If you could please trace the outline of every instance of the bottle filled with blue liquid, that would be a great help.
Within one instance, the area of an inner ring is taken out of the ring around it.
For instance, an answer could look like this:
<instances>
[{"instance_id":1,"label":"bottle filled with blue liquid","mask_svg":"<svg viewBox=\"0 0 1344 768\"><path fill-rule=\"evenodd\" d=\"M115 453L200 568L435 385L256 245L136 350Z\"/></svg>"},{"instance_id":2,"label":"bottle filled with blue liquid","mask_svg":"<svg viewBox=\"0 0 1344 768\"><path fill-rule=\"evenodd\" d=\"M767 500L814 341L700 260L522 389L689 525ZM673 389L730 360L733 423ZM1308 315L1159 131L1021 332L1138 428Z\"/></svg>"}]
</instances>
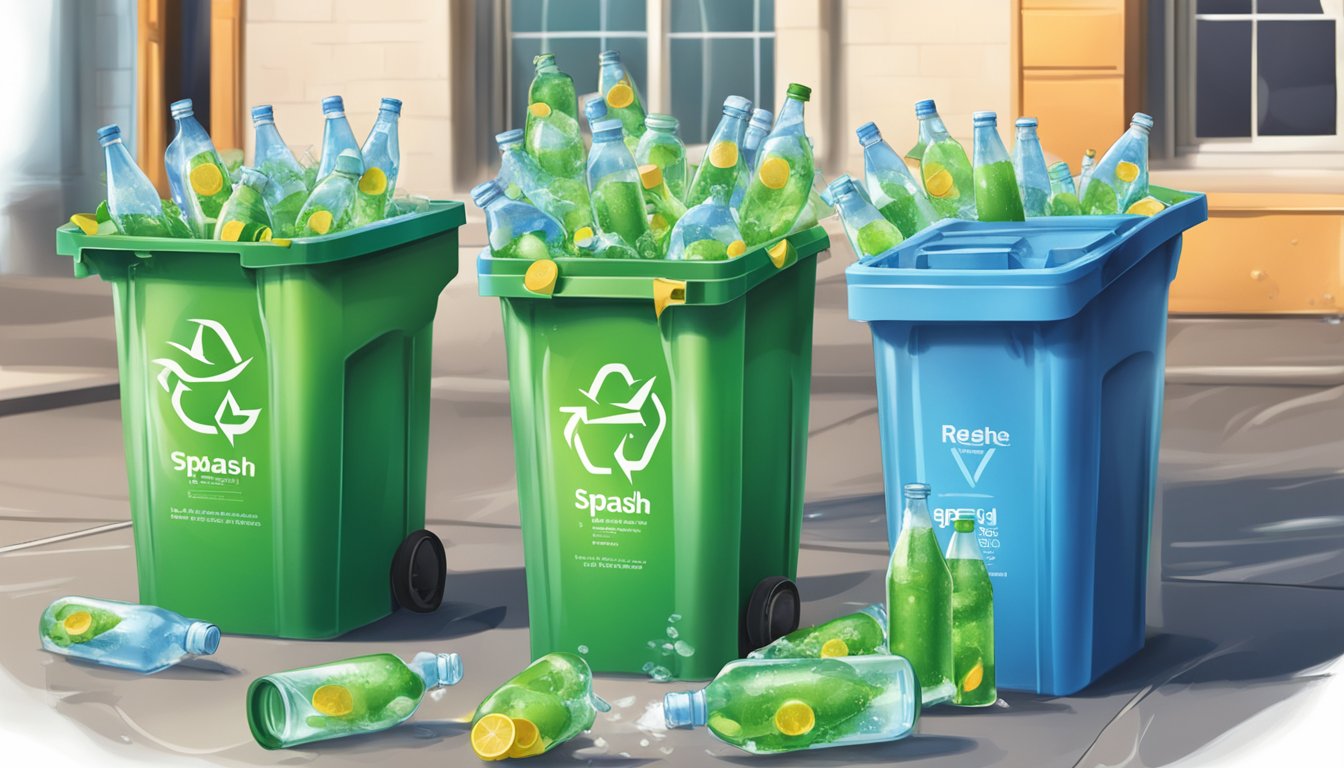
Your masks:
<instances>
[{"instance_id":1,"label":"bottle filled with blue liquid","mask_svg":"<svg viewBox=\"0 0 1344 768\"><path fill-rule=\"evenodd\" d=\"M498 181L492 180L478 185L471 190L472 200L485 212L489 246L493 258L519 258L533 261L570 255L565 230L559 222L533 205L508 198Z\"/></svg>"},{"instance_id":2,"label":"bottle filled with blue liquid","mask_svg":"<svg viewBox=\"0 0 1344 768\"><path fill-rule=\"evenodd\" d=\"M400 162L398 128L398 122L403 102L394 98L382 98L378 115L361 149L364 170L358 184L358 193L354 215L354 226L360 226L379 221L386 217L388 207L396 187Z\"/></svg>"},{"instance_id":3,"label":"bottle filled with blue liquid","mask_svg":"<svg viewBox=\"0 0 1344 768\"><path fill-rule=\"evenodd\" d=\"M209 655L215 653L220 641L220 631L213 624L186 618L159 607L68 595L55 601L42 614L39 627L41 643L45 650L111 667L149 674L161 671L192 655Z\"/></svg>"},{"instance_id":4,"label":"bottle filled with blue liquid","mask_svg":"<svg viewBox=\"0 0 1344 768\"><path fill-rule=\"evenodd\" d=\"M1047 216L1051 187L1047 167L1037 130L1038 120L1033 117L1021 117L1015 121L1016 134L1012 157L1012 161L1026 218Z\"/></svg>"},{"instance_id":5,"label":"bottle filled with blue liquid","mask_svg":"<svg viewBox=\"0 0 1344 768\"><path fill-rule=\"evenodd\" d=\"M324 131L321 157L316 177L319 181L335 171L336 160L343 151L350 150L360 153L360 147L346 117L342 96L330 96L323 99L322 108L326 120Z\"/></svg>"}]
</instances>

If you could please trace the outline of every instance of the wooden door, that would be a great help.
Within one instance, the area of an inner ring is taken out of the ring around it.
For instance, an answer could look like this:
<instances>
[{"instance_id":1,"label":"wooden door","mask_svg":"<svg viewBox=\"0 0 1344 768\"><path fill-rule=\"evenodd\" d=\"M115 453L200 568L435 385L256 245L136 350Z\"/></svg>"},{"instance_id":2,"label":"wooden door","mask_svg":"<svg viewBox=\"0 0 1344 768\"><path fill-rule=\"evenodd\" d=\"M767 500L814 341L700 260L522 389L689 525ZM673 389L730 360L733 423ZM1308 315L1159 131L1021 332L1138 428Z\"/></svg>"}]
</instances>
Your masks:
<instances>
[{"instance_id":1,"label":"wooden door","mask_svg":"<svg viewBox=\"0 0 1344 768\"><path fill-rule=\"evenodd\" d=\"M241 149L244 145L244 122L242 98L243 64L242 59L243 49L242 0L211 0L210 62L211 134L217 149Z\"/></svg>"},{"instance_id":2,"label":"wooden door","mask_svg":"<svg viewBox=\"0 0 1344 768\"><path fill-rule=\"evenodd\" d=\"M137 161L143 170L165 198L168 194L168 185L163 163L164 152L168 143L166 115L167 111L164 82L166 40L165 35L167 9L165 0L138 0L138 62L136 147Z\"/></svg>"}]
</instances>

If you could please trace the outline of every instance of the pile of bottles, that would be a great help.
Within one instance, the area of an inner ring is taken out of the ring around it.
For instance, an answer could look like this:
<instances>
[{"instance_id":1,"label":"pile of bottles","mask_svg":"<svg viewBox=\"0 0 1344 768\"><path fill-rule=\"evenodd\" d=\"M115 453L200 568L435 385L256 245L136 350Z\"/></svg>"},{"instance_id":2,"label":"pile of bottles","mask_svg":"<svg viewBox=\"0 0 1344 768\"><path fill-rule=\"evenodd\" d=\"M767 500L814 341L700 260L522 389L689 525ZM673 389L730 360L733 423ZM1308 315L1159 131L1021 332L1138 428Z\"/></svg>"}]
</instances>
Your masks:
<instances>
[{"instance_id":1,"label":"pile of bottles","mask_svg":"<svg viewBox=\"0 0 1344 768\"><path fill-rule=\"evenodd\" d=\"M818 215L828 213L813 186L820 180L814 169L812 145L804 129L804 109L812 89L791 83L778 117L737 95L724 100L722 117L698 166L690 165L675 116L647 113L640 93L615 50L599 54L599 96L585 102L583 114L592 135L591 148L584 141L573 79L558 68L554 53L537 55L524 128L503 132L496 137L502 159L498 178L475 187L470 195L485 214L492 256L533 260L571 256L607 258L723 261L817 223Z\"/></svg>"},{"instance_id":2,"label":"pile of bottles","mask_svg":"<svg viewBox=\"0 0 1344 768\"><path fill-rule=\"evenodd\" d=\"M87 234L210 239L249 242L332 234L427 208L428 199L412 197L394 199L400 162L398 132L401 100L382 98L376 121L361 146L347 121L341 96L330 96L321 103L326 122L320 161L301 163L279 135L271 105L254 106L251 113L255 131L255 152L252 167L229 167L196 117L190 98L175 102L169 107L178 131L165 152L165 167L172 198L163 199L124 146L120 128L114 124L99 129L98 137L106 158L107 197L94 214L76 213L70 220Z\"/></svg>"},{"instance_id":3,"label":"pile of bottles","mask_svg":"<svg viewBox=\"0 0 1344 768\"><path fill-rule=\"evenodd\" d=\"M1086 151L1076 178L1063 160L1048 165L1040 142L1037 118L1023 117L1015 121L1016 138L1010 155L998 133L995 112L976 112L973 116L973 155L969 159L963 147L949 133L932 100L922 100L914 106L919 125L917 144L902 158L883 140L876 124L867 122L856 131L864 156L863 182L842 174L830 184L825 197L836 206L853 249L860 260L881 254L942 218L996 222L1050 216L1134 214L1155 215L1167 206L1148 194L1148 136L1154 122L1150 116L1136 112L1130 127L1097 162L1093 148ZM918 181L904 161L918 163Z\"/></svg>"}]
</instances>

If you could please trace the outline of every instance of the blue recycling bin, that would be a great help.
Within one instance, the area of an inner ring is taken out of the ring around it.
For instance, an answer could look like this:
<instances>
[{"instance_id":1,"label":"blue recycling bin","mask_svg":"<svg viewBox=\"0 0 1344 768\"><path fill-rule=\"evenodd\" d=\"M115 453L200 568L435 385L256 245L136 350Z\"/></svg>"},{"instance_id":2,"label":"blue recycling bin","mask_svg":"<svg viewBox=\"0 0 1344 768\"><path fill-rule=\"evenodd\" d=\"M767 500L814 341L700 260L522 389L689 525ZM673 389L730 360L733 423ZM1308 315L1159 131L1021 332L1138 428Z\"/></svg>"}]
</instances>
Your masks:
<instances>
[{"instance_id":1,"label":"blue recycling bin","mask_svg":"<svg viewBox=\"0 0 1344 768\"><path fill-rule=\"evenodd\" d=\"M1177 269L1183 231L1208 218L1204 195L1156 189L1152 193L1172 205L1155 216L1043 217L1022 223L942 222L883 254L846 269L850 319L869 323L874 343L889 541L895 543L902 514L902 484L919 481L932 485L931 512L944 547L957 514L972 512L994 591L997 680L1000 687L1052 695L1071 695L1139 650L1144 643L1147 552L1161 422L1168 291Z\"/></svg>"}]
</instances>

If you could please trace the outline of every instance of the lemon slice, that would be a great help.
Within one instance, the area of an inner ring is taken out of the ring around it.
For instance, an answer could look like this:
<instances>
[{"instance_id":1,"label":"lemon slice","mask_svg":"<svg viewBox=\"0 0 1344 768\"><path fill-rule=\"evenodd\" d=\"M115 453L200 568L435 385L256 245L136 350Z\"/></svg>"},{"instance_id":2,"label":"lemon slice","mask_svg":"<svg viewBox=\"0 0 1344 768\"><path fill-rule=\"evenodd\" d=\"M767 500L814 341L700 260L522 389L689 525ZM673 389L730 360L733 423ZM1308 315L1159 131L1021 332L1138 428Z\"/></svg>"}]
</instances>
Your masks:
<instances>
[{"instance_id":1,"label":"lemon slice","mask_svg":"<svg viewBox=\"0 0 1344 768\"><path fill-rule=\"evenodd\" d=\"M759 168L758 175L763 185L770 189L780 189L784 187L788 179L790 169L788 161L781 157L773 156L766 159Z\"/></svg>"},{"instance_id":2,"label":"lemon slice","mask_svg":"<svg viewBox=\"0 0 1344 768\"><path fill-rule=\"evenodd\" d=\"M709 159L711 164L716 167L723 169L735 167L738 161L738 147L736 143L732 141L721 141L713 145L709 153Z\"/></svg>"},{"instance_id":3,"label":"lemon slice","mask_svg":"<svg viewBox=\"0 0 1344 768\"><path fill-rule=\"evenodd\" d=\"M189 174L189 180L193 190L199 195L208 197L219 193L223 188L223 176L219 168L212 163L205 163L192 169Z\"/></svg>"},{"instance_id":4,"label":"lemon slice","mask_svg":"<svg viewBox=\"0 0 1344 768\"><path fill-rule=\"evenodd\" d=\"M734 258L743 255L747 250L745 242L741 239L732 241L727 247L726 253L729 258Z\"/></svg>"},{"instance_id":5,"label":"lemon slice","mask_svg":"<svg viewBox=\"0 0 1344 768\"><path fill-rule=\"evenodd\" d=\"M925 170L928 172L925 179L926 189L930 195L939 198L948 197L955 188L952 175L946 168L931 162Z\"/></svg>"},{"instance_id":6,"label":"lemon slice","mask_svg":"<svg viewBox=\"0 0 1344 768\"><path fill-rule=\"evenodd\" d=\"M341 685L328 684L321 686L314 691L311 699L311 703L314 710L321 714L334 717L342 717L350 714L353 710L353 698L349 690Z\"/></svg>"},{"instance_id":7,"label":"lemon slice","mask_svg":"<svg viewBox=\"0 0 1344 768\"><path fill-rule=\"evenodd\" d=\"M776 729L781 733L787 736L800 736L808 733L815 727L816 721L813 709L806 703L796 700L792 700L783 704L775 713L774 722Z\"/></svg>"},{"instance_id":8,"label":"lemon slice","mask_svg":"<svg viewBox=\"0 0 1344 768\"><path fill-rule=\"evenodd\" d=\"M381 168L375 167L370 167L363 175L360 179L358 186L359 191L366 195L381 195L386 191L388 184L386 173Z\"/></svg>"},{"instance_id":9,"label":"lemon slice","mask_svg":"<svg viewBox=\"0 0 1344 768\"><path fill-rule=\"evenodd\" d=\"M62 622L63 628L68 635L81 635L88 631L92 625L92 615L87 611L77 611L67 616Z\"/></svg>"},{"instance_id":10,"label":"lemon slice","mask_svg":"<svg viewBox=\"0 0 1344 768\"><path fill-rule=\"evenodd\" d=\"M545 118L551 115L552 111L551 107L546 102L535 102L528 107L529 111L532 116L536 118Z\"/></svg>"},{"instance_id":11,"label":"lemon slice","mask_svg":"<svg viewBox=\"0 0 1344 768\"><path fill-rule=\"evenodd\" d=\"M514 745L517 734L515 723L511 718L498 713L484 715L473 727L470 736L472 747L477 756L483 760L490 761L501 759L507 756Z\"/></svg>"},{"instance_id":12,"label":"lemon slice","mask_svg":"<svg viewBox=\"0 0 1344 768\"><path fill-rule=\"evenodd\" d=\"M622 108L630 106L633 101L633 89L626 82L618 82L607 92L607 102L610 107L615 108Z\"/></svg>"},{"instance_id":13,"label":"lemon slice","mask_svg":"<svg viewBox=\"0 0 1344 768\"><path fill-rule=\"evenodd\" d=\"M1167 206L1160 201L1152 197L1145 197L1132 204L1125 212L1127 214L1135 214L1145 216L1151 216L1164 210Z\"/></svg>"},{"instance_id":14,"label":"lemon slice","mask_svg":"<svg viewBox=\"0 0 1344 768\"><path fill-rule=\"evenodd\" d=\"M539 730L533 722L525 718L512 718L515 729L515 739L512 749L526 751L532 749L540 742L540 735ZM513 756L512 750L510 756Z\"/></svg>"},{"instance_id":15,"label":"lemon slice","mask_svg":"<svg viewBox=\"0 0 1344 768\"><path fill-rule=\"evenodd\" d=\"M256 238L256 242L269 242L272 240L273 232L271 228L263 225L258 232Z\"/></svg>"},{"instance_id":16,"label":"lemon slice","mask_svg":"<svg viewBox=\"0 0 1344 768\"><path fill-rule=\"evenodd\" d=\"M820 658L844 657L849 656L849 649L847 644L844 640L837 638L832 638L824 643L820 650Z\"/></svg>"},{"instance_id":17,"label":"lemon slice","mask_svg":"<svg viewBox=\"0 0 1344 768\"><path fill-rule=\"evenodd\" d=\"M965 675L961 683L962 692L970 692L979 688L983 681L984 677L984 673L983 662L977 661L976 665Z\"/></svg>"},{"instance_id":18,"label":"lemon slice","mask_svg":"<svg viewBox=\"0 0 1344 768\"><path fill-rule=\"evenodd\" d=\"M331 212L326 210L319 210L310 215L307 221L308 228L320 235L328 233L332 225L333 218Z\"/></svg>"},{"instance_id":19,"label":"lemon slice","mask_svg":"<svg viewBox=\"0 0 1344 768\"><path fill-rule=\"evenodd\" d=\"M1115 174L1117 179L1125 183L1131 183L1139 176L1139 167L1134 163L1126 161L1120 161L1116 167Z\"/></svg>"},{"instance_id":20,"label":"lemon slice","mask_svg":"<svg viewBox=\"0 0 1344 768\"><path fill-rule=\"evenodd\" d=\"M594 232L592 228L588 226L582 226L574 234L573 239L576 244L579 244L594 236Z\"/></svg>"},{"instance_id":21,"label":"lemon slice","mask_svg":"<svg viewBox=\"0 0 1344 768\"><path fill-rule=\"evenodd\" d=\"M78 213L71 216L69 221L80 229L86 235L96 235L98 228L98 222L95 214L82 213Z\"/></svg>"},{"instance_id":22,"label":"lemon slice","mask_svg":"<svg viewBox=\"0 0 1344 768\"><path fill-rule=\"evenodd\" d=\"M231 220L226 222L220 230L220 240L234 242L238 241L244 228L244 222L237 220Z\"/></svg>"}]
</instances>

